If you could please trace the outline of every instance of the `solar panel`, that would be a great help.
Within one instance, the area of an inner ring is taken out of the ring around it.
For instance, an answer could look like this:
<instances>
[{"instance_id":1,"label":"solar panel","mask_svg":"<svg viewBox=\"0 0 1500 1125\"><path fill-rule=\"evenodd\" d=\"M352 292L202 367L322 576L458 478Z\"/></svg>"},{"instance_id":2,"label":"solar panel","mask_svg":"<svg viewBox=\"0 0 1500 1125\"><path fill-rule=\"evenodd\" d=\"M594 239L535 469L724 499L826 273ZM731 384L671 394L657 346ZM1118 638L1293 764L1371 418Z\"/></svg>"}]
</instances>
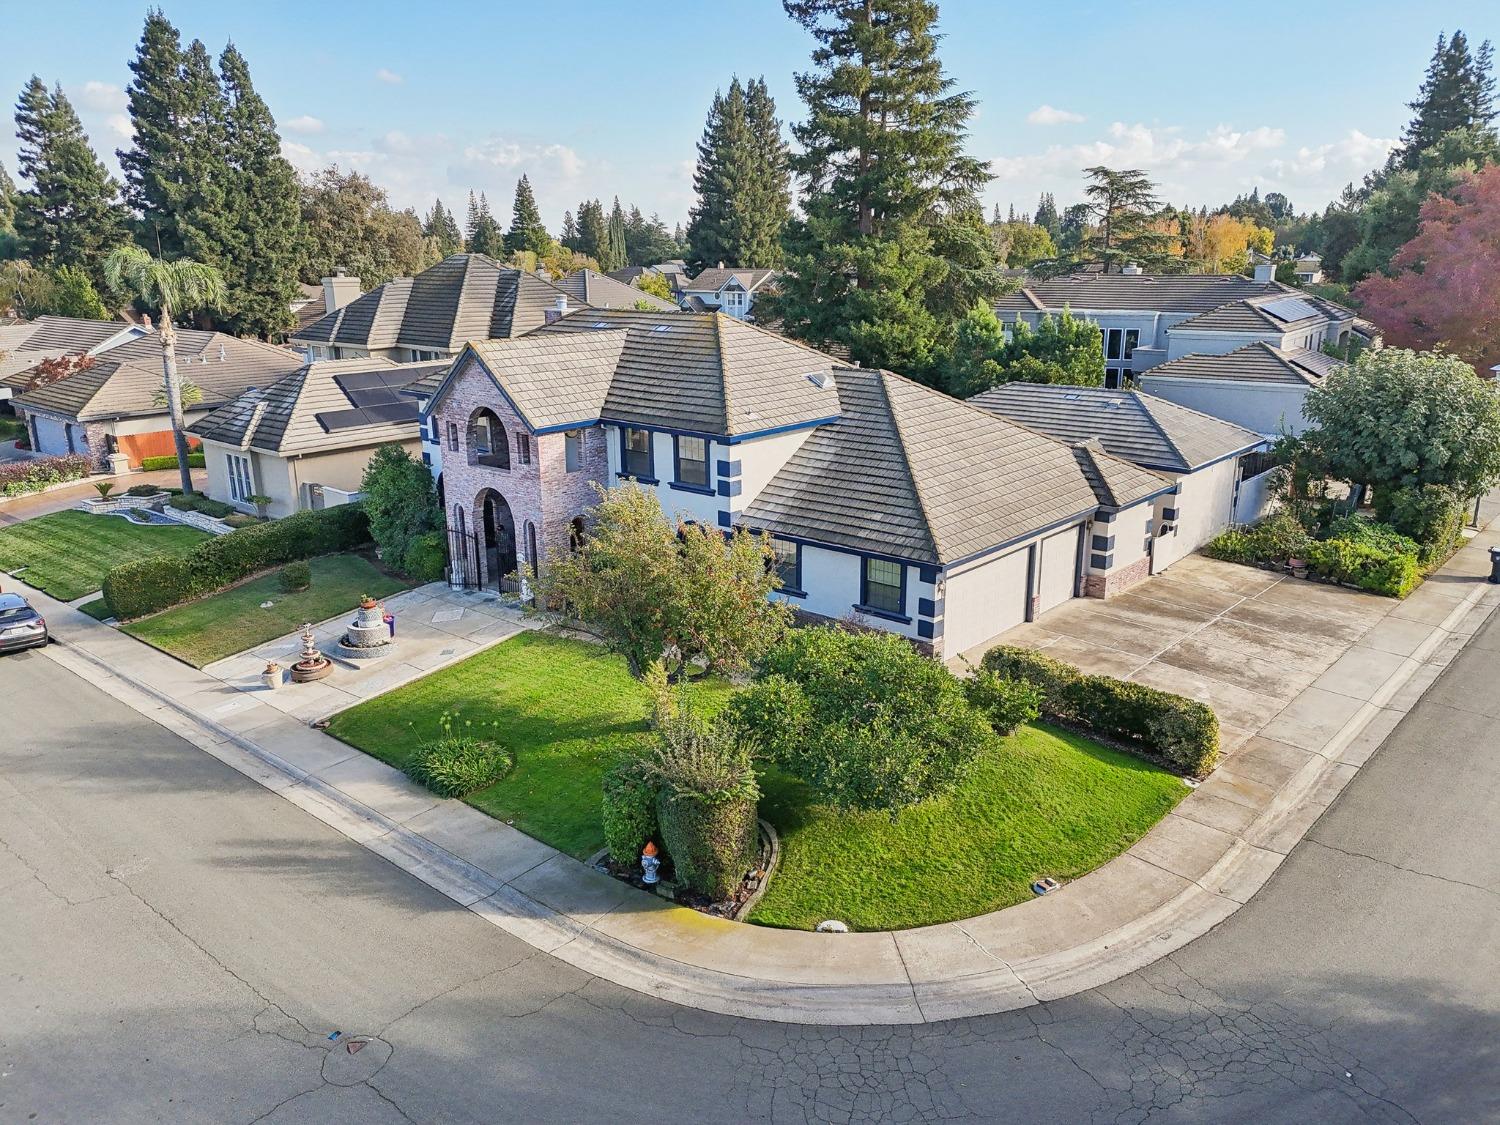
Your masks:
<instances>
[{"instance_id":1,"label":"solar panel","mask_svg":"<svg viewBox=\"0 0 1500 1125\"><path fill-rule=\"evenodd\" d=\"M407 400L364 407L364 413L375 423L391 423L417 419L419 412L417 403Z\"/></svg>"},{"instance_id":2,"label":"solar panel","mask_svg":"<svg viewBox=\"0 0 1500 1125\"><path fill-rule=\"evenodd\" d=\"M329 411L316 413L314 417L325 432L334 432L340 430L355 428L369 424L366 419L364 410L356 408L343 410Z\"/></svg>"},{"instance_id":3,"label":"solar panel","mask_svg":"<svg viewBox=\"0 0 1500 1125\"><path fill-rule=\"evenodd\" d=\"M1266 312L1277 319L1287 323L1318 316L1317 311L1304 300L1293 297L1287 297L1268 302L1260 306Z\"/></svg>"},{"instance_id":4,"label":"solar panel","mask_svg":"<svg viewBox=\"0 0 1500 1125\"><path fill-rule=\"evenodd\" d=\"M334 381L353 405L357 407L376 406L400 401L400 391L412 381L411 375L405 372L394 374L379 371L352 373L334 376Z\"/></svg>"}]
</instances>

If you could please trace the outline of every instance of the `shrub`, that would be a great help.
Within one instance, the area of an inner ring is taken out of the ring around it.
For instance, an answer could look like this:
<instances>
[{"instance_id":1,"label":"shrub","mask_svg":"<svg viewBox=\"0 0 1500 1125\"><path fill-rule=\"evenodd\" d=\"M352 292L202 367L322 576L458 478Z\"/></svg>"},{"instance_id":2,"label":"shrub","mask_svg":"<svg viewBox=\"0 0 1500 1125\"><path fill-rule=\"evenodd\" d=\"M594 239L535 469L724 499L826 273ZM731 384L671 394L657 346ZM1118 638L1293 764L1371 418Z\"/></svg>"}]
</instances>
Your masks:
<instances>
[{"instance_id":1,"label":"shrub","mask_svg":"<svg viewBox=\"0 0 1500 1125\"><path fill-rule=\"evenodd\" d=\"M405 560L416 538L443 526L443 512L437 501L433 477L428 467L413 457L401 445L389 444L378 447L371 456L363 473L361 488L370 521L372 539L381 551L382 557L391 567L405 567Z\"/></svg>"},{"instance_id":2,"label":"shrub","mask_svg":"<svg viewBox=\"0 0 1500 1125\"><path fill-rule=\"evenodd\" d=\"M263 522L260 518L244 513L236 513L223 517L223 522L232 528L241 528L253 526Z\"/></svg>"},{"instance_id":3,"label":"shrub","mask_svg":"<svg viewBox=\"0 0 1500 1125\"><path fill-rule=\"evenodd\" d=\"M665 848L672 858L678 883L717 902L727 899L739 885L753 858L756 835L756 803L760 795L747 742L733 724L723 719L706 722L690 716L680 716L662 728L660 743L647 762L648 774L657 787L657 819Z\"/></svg>"},{"instance_id":4,"label":"shrub","mask_svg":"<svg viewBox=\"0 0 1500 1125\"><path fill-rule=\"evenodd\" d=\"M208 540L186 556L149 556L119 565L106 576L102 590L113 615L122 620L138 617L223 588L253 573L294 561L358 547L368 542L368 525L360 505L346 505L315 511L303 511L273 522L257 523Z\"/></svg>"},{"instance_id":5,"label":"shrub","mask_svg":"<svg viewBox=\"0 0 1500 1125\"><path fill-rule=\"evenodd\" d=\"M278 584L284 592L298 592L308 589L312 583L312 575L309 563L305 561L294 561L283 567L278 576Z\"/></svg>"},{"instance_id":6,"label":"shrub","mask_svg":"<svg viewBox=\"0 0 1500 1125\"><path fill-rule=\"evenodd\" d=\"M114 489L115 485L113 481L106 481L102 482L96 482L94 486L99 495L101 500L107 500L110 492Z\"/></svg>"},{"instance_id":7,"label":"shrub","mask_svg":"<svg viewBox=\"0 0 1500 1125\"><path fill-rule=\"evenodd\" d=\"M425 533L414 538L400 564L401 569L412 579L422 582L441 581L444 576L447 559L445 536L440 532L433 531Z\"/></svg>"},{"instance_id":8,"label":"shrub","mask_svg":"<svg viewBox=\"0 0 1500 1125\"><path fill-rule=\"evenodd\" d=\"M1022 725L1034 721L1039 715L1044 692L1034 684L1020 679L1003 679L990 672L979 670L964 683L965 694L972 706L985 715L996 734L1009 735Z\"/></svg>"},{"instance_id":9,"label":"shrub","mask_svg":"<svg viewBox=\"0 0 1500 1125\"><path fill-rule=\"evenodd\" d=\"M91 463L88 458L78 454L68 454L0 464L0 496L16 496L38 491L52 485L80 479L89 474Z\"/></svg>"},{"instance_id":10,"label":"shrub","mask_svg":"<svg viewBox=\"0 0 1500 1125\"><path fill-rule=\"evenodd\" d=\"M1289 511L1278 511L1250 527L1225 531L1203 546L1202 552L1212 558L1252 565L1281 565L1291 558L1303 558L1312 539L1307 530Z\"/></svg>"},{"instance_id":11,"label":"shrub","mask_svg":"<svg viewBox=\"0 0 1500 1125\"><path fill-rule=\"evenodd\" d=\"M1217 764L1219 748L1219 724L1212 710L1204 704L1142 684L1083 673L1072 666L1027 649L999 645L985 654L980 669L1000 678L1026 680L1042 690L1041 713L1049 719L1145 752L1183 773L1202 778Z\"/></svg>"},{"instance_id":12,"label":"shrub","mask_svg":"<svg viewBox=\"0 0 1500 1125\"><path fill-rule=\"evenodd\" d=\"M178 510L194 510L196 506L197 493L190 493L186 494L178 492L169 498L168 502L171 507Z\"/></svg>"},{"instance_id":13,"label":"shrub","mask_svg":"<svg viewBox=\"0 0 1500 1125\"><path fill-rule=\"evenodd\" d=\"M471 721L465 720L460 724L457 714L445 711L439 718L440 736L421 745L404 768L408 776L441 796L454 798L463 797L485 788L503 778L513 765L512 755L498 744L474 733ZM492 728L497 724L491 723L486 726Z\"/></svg>"},{"instance_id":14,"label":"shrub","mask_svg":"<svg viewBox=\"0 0 1500 1125\"><path fill-rule=\"evenodd\" d=\"M215 518L223 518L237 514L237 509L230 505L201 495L194 495L192 505L193 509L205 515Z\"/></svg>"},{"instance_id":15,"label":"shrub","mask_svg":"<svg viewBox=\"0 0 1500 1125\"><path fill-rule=\"evenodd\" d=\"M822 800L835 806L862 809L899 809L940 793L964 778L994 735L983 715L970 704L958 679L940 663L918 653L908 642L892 634L821 627L794 630L764 659L761 680L732 700L729 706L764 755L811 786Z\"/></svg>"},{"instance_id":16,"label":"shrub","mask_svg":"<svg viewBox=\"0 0 1500 1125\"><path fill-rule=\"evenodd\" d=\"M606 845L610 858L618 865L632 865L636 863L646 842L659 837L660 831L656 813L657 793L646 762L638 758L625 758L604 775L602 786L602 819Z\"/></svg>"},{"instance_id":17,"label":"shrub","mask_svg":"<svg viewBox=\"0 0 1500 1125\"><path fill-rule=\"evenodd\" d=\"M178 465L176 455L142 457L141 468L145 471L155 471L176 469ZM206 466L205 454L201 452L191 452L188 457L189 467L202 468Z\"/></svg>"},{"instance_id":18,"label":"shrub","mask_svg":"<svg viewBox=\"0 0 1500 1125\"><path fill-rule=\"evenodd\" d=\"M146 484L133 485L126 489L126 495L134 497L153 496L160 494L163 490L154 485Z\"/></svg>"},{"instance_id":19,"label":"shrub","mask_svg":"<svg viewBox=\"0 0 1500 1125\"><path fill-rule=\"evenodd\" d=\"M1397 531L1414 541L1418 546L1419 560L1424 568L1430 568L1444 561L1457 545L1465 522L1467 507L1455 492L1441 487L1409 488L1377 490L1375 500L1377 513Z\"/></svg>"},{"instance_id":20,"label":"shrub","mask_svg":"<svg viewBox=\"0 0 1500 1125\"><path fill-rule=\"evenodd\" d=\"M1421 570L1416 551L1390 551L1370 544L1348 539L1330 539L1310 545L1307 557L1309 568L1318 575L1387 596L1400 598L1406 596L1421 579Z\"/></svg>"}]
</instances>

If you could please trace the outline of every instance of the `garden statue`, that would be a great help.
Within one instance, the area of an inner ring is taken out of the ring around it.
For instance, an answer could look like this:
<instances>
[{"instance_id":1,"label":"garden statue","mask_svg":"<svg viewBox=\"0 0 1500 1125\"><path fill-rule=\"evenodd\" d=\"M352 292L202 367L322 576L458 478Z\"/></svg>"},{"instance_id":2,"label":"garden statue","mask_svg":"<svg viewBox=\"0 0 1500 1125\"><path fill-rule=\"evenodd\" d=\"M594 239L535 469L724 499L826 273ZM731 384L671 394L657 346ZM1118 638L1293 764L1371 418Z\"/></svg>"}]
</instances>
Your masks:
<instances>
[{"instance_id":1,"label":"garden statue","mask_svg":"<svg viewBox=\"0 0 1500 1125\"><path fill-rule=\"evenodd\" d=\"M365 594L356 613L356 618L348 627L338 643L337 648L338 655L351 661L366 661L383 657L394 651L394 617L386 614L376 599Z\"/></svg>"}]
</instances>

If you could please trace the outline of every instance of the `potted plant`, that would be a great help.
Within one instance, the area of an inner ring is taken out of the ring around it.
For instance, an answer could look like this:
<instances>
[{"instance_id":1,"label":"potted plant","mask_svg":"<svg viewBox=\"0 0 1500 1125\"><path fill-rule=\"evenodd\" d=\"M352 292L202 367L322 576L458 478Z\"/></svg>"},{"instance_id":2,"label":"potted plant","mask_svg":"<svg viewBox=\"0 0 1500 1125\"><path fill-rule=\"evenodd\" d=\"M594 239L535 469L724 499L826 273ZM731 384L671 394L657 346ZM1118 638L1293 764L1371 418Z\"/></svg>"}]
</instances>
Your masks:
<instances>
[{"instance_id":1,"label":"potted plant","mask_svg":"<svg viewBox=\"0 0 1500 1125\"><path fill-rule=\"evenodd\" d=\"M1308 576L1308 565L1306 561L1299 558L1290 558L1287 565L1295 578L1304 579Z\"/></svg>"},{"instance_id":2,"label":"potted plant","mask_svg":"<svg viewBox=\"0 0 1500 1125\"><path fill-rule=\"evenodd\" d=\"M369 610L376 608L378 604L377 600L366 593L361 595L360 606L362 609Z\"/></svg>"},{"instance_id":3,"label":"potted plant","mask_svg":"<svg viewBox=\"0 0 1500 1125\"><path fill-rule=\"evenodd\" d=\"M282 678L281 666L276 661L269 661L262 674L262 679L265 686L272 690L277 690L281 686Z\"/></svg>"},{"instance_id":4,"label":"potted plant","mask_svg":"<svg viewBox=\"0 0 1500 1125\"><path fill-rule=\"evenodd\" d=\"M268 506L274 500L270 496L259 494L252 494L247 497L248 502L252 503L256 508L257 514L260 519L264 520L268 518Z\"/></svg>"}]
</instances>

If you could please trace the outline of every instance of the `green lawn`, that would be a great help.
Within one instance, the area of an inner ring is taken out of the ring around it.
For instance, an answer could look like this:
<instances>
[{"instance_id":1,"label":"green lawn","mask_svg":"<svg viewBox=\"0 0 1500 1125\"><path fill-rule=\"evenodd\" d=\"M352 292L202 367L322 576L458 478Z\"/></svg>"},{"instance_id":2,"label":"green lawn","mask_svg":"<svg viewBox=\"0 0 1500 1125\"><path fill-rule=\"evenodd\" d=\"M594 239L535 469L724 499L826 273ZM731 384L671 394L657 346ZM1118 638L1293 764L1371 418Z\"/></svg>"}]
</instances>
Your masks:
<instances>
[{"instance_id":1,"label":"green lawn","mask_svg":"<svg viewBox=\"0 0 1500 1125\"><path fill-rule=\"evenodd\" d=\"M360 555L342 554L310 559L313 582L308 590L297 593L282 592L276 571L208 597L176 607L123 626L123 630L197 667L245 650L292 631L305 622L318 622L356 607L362 594L383 597L406 588L408 584L385 574ZM267 601L273 603L270 608L260 608Z\"/></svg>"},{"instance_id":2,"label":"green lawn","mask_svg":"<svg viewBox=\"0 0 1500 1125\"><path fill-rule=\"evenodd\" d=\"M1029 883L1041 875L1076 878L1129 846L1188 792L1180 779L1139 759L1052 728L1037 726L996 744L966 783L948 796L899 814L849 814L815 806L803 784L772 772L765 777L761 812L782 835L782 862L752 920L767 925L807 928L835 917L859 929L890 929L972 916L1030 898ZM599 810L601 776L616 757L648 746L645 695L619 658L583 642L528 632L451 667L334 716L329 732L392 764L401 767L448 707L475 721L498 721L498 737L515 753L516 769L501 782L468 798L471 804L580 859L602 847ZM729 690L716 681L699 687L710 707Z\"/></svg>"},{"instance_id":3,"label":"green lawn","mask_svg":"<svg viewBox=\"0 0 1500 1125\"><path fill-rule=\"evenodd\" d=\"M108 619L112 616L104 598L100 597L78 606L79 611L97 620L103 621Z\"/></svg>"},{"instance_id":4,"label":"green lawn","mask_svg":"<svg viewBox=\"0 0 1500 1125\"><path fill-rule=\"evenodd\" d=\"M119 563L151 554L186 554L209 537L208 533L184 526L137 525L122 517L71 510L53 513L0 529L0 570L13 572L26 567L19 579L61 600L70 601L99 589L107 572Z\"/></svg>"},{"instance_id":5,"label":"green lawn","mask_svg":"<svg viewBox=\"0 0 1500 1125\"><path fill-rule=\"evenodd\" d=\"M24 423L18 418L6 416L0 416L0 443L10 443L20 438L25 432L26 428Z\"/></svg>"}]
</instances>

